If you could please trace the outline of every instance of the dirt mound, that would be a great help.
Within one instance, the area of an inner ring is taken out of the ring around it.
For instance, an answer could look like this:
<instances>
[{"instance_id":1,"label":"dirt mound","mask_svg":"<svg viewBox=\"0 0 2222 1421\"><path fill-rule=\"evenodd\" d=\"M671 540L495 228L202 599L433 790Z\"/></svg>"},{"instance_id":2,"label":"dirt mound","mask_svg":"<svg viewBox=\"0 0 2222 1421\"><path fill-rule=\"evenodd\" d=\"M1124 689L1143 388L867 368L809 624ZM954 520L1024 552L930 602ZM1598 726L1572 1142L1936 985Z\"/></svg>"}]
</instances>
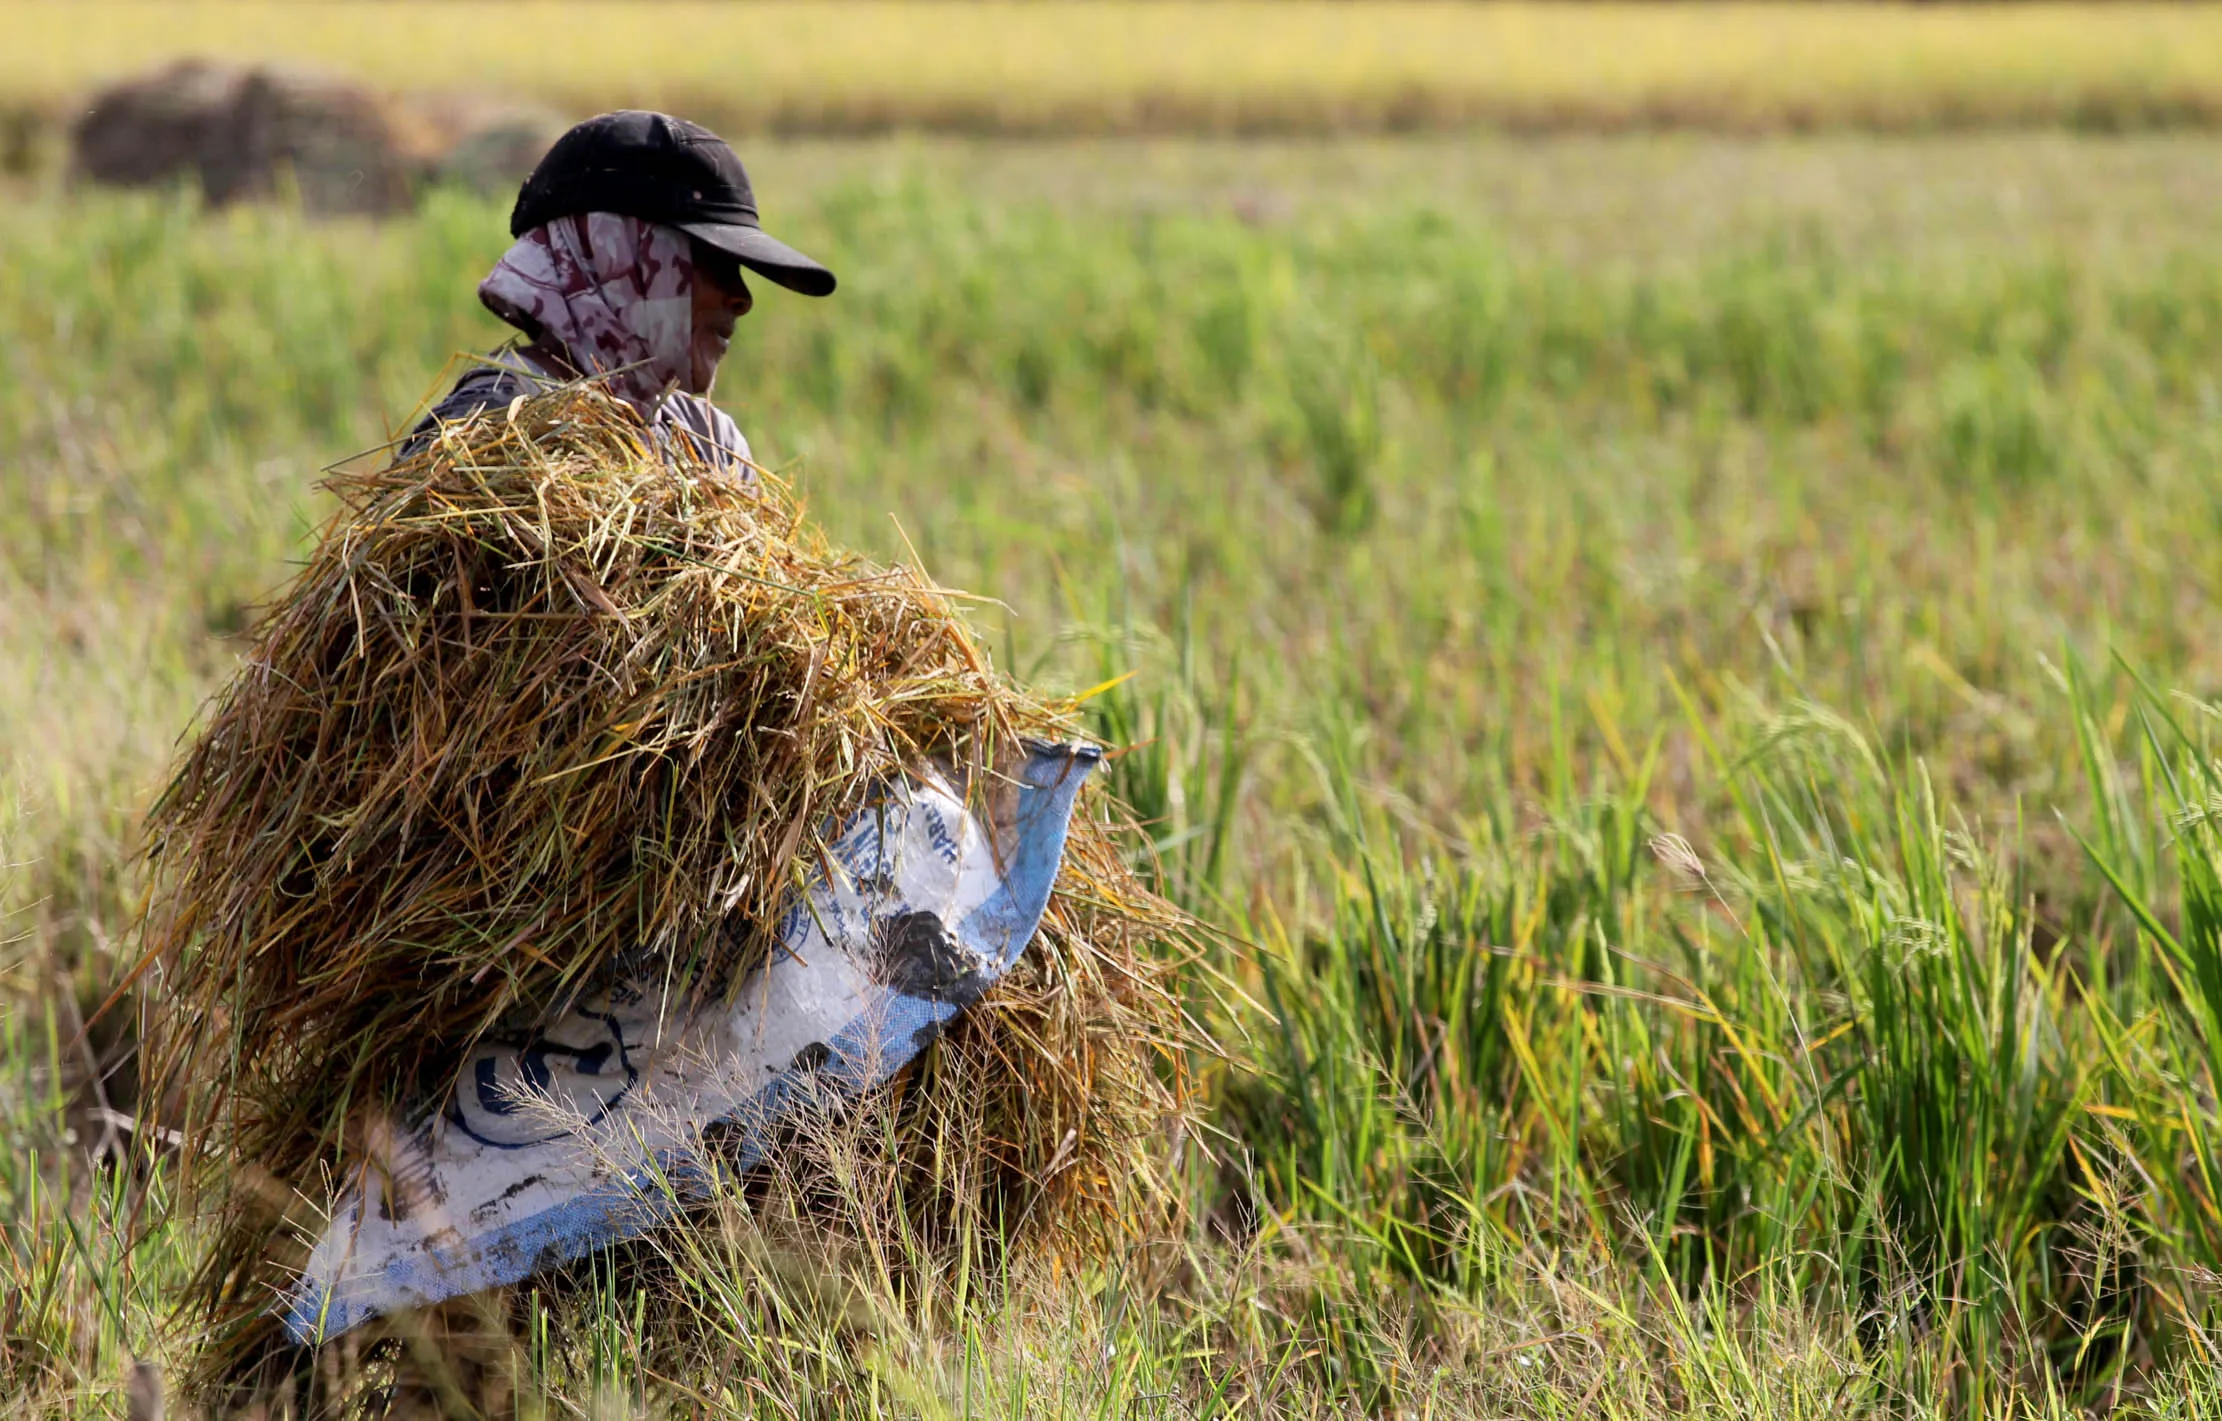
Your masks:
<instances>
[{"instance_id":1,"label":"dirt mound","mask_svg":"<svg viewBox=\"0 0 2222 1421\"><path fill-rule=\"evenodd\" d=\"M336 77L311 71L187 61L113 85L93 96L72 130L73 169L85 179L140 187L195 179L211 203L269 197L290 182L313 212L389 213L406 210L427 181L453 181L492 191L520 180L561 127L561 119L543 110L485 100L406 102Z\"/></svg>"}]
</instances>

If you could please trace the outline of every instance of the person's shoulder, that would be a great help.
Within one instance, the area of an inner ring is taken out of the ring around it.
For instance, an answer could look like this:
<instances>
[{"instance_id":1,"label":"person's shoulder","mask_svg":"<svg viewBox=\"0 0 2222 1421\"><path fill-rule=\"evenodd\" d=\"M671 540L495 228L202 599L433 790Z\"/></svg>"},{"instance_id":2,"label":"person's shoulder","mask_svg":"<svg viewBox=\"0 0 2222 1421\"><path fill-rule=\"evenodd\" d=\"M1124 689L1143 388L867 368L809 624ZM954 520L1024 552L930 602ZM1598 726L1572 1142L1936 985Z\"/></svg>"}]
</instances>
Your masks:
<instances>
[{"instance_id":1,"label":"person's shoulder","mask_svg":"<svg viewBox=\"0 0 2222 1421\"><path fill-rule=\"evenodd\" d=\"M439 426L464 421L488 409L504 407L519 396L532 394L545 380L512 346L504 346L488 354L461 374L446 395L427 410L396 451L404 456L415 451Z\"/></svg>"},{"instance_id":2,"label":"person's shoulder","mask_svg":"<svg viewBox=\"0 0 2222 1421\"><path fill-rule=\"evenodd\" d=\"M744 467L753 462L749 444L735 422L706 398L676 391L667 399L666 408L671 423L696 441L700 453L719 466L737 463Z\"/></svg>"},{"instance_id":3,"label":"person's shoulder","mask_svg":"<svg viewBox=\"0 0 2222 1421\"><path fill-rule=\"evenodd\" d=\"M505 405L518 396L533 393L546 379L509 346L493 352L460 375L448 394L429 412L430 416L446 421L461 419L496 405Z\"/></svg>"}]
</instances>

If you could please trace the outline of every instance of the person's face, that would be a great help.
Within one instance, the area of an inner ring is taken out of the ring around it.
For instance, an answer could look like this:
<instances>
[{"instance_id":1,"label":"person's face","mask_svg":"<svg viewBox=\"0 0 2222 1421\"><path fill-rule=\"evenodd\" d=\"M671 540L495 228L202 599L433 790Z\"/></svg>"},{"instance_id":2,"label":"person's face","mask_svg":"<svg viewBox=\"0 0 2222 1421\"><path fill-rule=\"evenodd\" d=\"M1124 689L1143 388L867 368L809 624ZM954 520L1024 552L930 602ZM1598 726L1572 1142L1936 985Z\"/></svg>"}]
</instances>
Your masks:
<instances>
[{"instance_id":1,"label":"person's face","mask_svg":"<svg viewBox=\"0 0 2222 1421\"><path fill-rule=\"evenodd\" d=\"M739 318L751 309L752 297L741 274L741 268L733 258L698 241L694 245L693 317L688 392L700 395L708 395Z\"/></svg>"}]
</instances>

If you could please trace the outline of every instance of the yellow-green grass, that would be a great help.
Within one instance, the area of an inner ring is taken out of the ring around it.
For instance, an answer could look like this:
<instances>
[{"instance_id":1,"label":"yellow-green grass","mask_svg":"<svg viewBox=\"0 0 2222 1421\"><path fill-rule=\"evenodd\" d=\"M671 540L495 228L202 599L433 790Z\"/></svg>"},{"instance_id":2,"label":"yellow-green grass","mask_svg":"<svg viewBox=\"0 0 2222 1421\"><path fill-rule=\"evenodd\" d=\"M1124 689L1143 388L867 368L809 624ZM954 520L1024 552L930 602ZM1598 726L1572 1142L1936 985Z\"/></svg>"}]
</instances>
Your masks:
<instances>
[{"instance_id":1,"label":"yellow-green grass","mask_svg":"<svg viewBox=\"0 0 2222 1421\"><path fill-rule=\"evenodd\" d=\"M1529 128L1688 125L1742 129L1847 125L1890 128L2045 123L2116 127L2211 121L2222 114L2222 9L2171 5L1598 4L1273 3L1022 3L1018 0L860 0L856 3L544 3L540 0L411 0L407 3L8 3L0 6L0 97L55 110L97 82L187 54L299 61L405 89L500 91L540 97L574 112L637 104L683 109L730 128L850 132L898 127L1017 132L1394 130L1483 123Z\"/></svg>"},{"instance_id":2,"label":"yellow-green grass","mask_svg":"<svg viewBox=\"0 0 2222 1421\"><path fill-rule=\"evenodd\" d=\"M1877 142L1665 138L1208 148L757 145L785 230L843 274L830 302L761 293L717 393L838 538L1001 598L980 619L1001 660L1055 690L1141 673L1090 703L1121 754L1108 775L1152 822L1168 889L1234 933L1218 966L1257 1003L1193 1001L1228 1049L1202 1062L1211 1130L1183 1156L1193 1221L1177 1257L995 1288L973 1259L794 1259L749 1216L667 1240L673 1260L573 1289L526 1329L551 1416L610 1410L641 1388L657 1414L963 1415L2044 1416L2217 1416L2222 1259L2222 911L2213 755L2222 696L2222 278L2202 214L2170 196L2212 188L2209 142L2043 138ZM139 195L23 196L0 214L0 846L0 1177L0 1397L114 1415L129 1351L174 1360L191 1338L162 1309L199 1238L169 1227L126 1270L117 1251L133 1178L89 1184L78 1149L101 1134L75 1027L127 962L134 881L119 857L195 703L237 666L242 606L284 576L319 504L310 468L383 436L451 352L496 335L469 289L506 240L504 203L445 194L386 227ZM710 1336L660 1331L677 1288Z\"/></svg>"}]
</instances>

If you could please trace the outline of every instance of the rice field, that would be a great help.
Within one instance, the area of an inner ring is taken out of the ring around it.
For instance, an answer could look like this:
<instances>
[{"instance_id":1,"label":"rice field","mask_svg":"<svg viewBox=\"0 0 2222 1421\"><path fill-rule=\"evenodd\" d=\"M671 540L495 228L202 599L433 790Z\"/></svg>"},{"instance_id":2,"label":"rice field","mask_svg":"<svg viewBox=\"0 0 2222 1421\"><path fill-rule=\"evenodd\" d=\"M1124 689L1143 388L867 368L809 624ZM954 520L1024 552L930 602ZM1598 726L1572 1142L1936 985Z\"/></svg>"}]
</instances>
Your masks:
<instances>
[{"instance_id":1,"label":"rice field","mask_svg":"<svg viewBox=\"0 0 2222 1421\"><path fill-rule=\"evenodd\" d=\"M308 63L400 90L507 92L581 114L631 104L682 110L729 132L868 132L896 129L1015 133L1406 131L1483 123L1516 129L1612 129L1665 126L1760 130L1844 127L1919 129L2058 123L2110 130L2211 123L2222 113L2222 14L2210 7L2159 4L1873 5L1859 3L1694 5L1237 0L1233 3L983 0L635 4L622 0L398 0L394 3L281 3L277 0L8 0L0 5L0 92L18 110L62 113L88 85L186 54Z\"/></svg>"},{"instance_id":2,"label":"rice field","mask_svg":"<svg viewBox=\"0 0 2222 1421\"><path fill-rule=\"evenodd\" d=\"M1735 140L1689 136L1513 142L767 144L747 150L779 229L842 273L828 303L765 293L736 340L718 395L834 537L990 595L977 623L1000 662L1055 690L1137 674L1091 702L1164 891L1226 931L1189 1003L1223 1048L1196 1059L1206 1126L1177 1156L1184 1219L1161 1248L1085 1267L947 1257L900 1235L818 1250L750 1197L724 1199L709 1226L553 1283L520 1303L528 1411L537 1415L2217 1416L2222 1305L2222 848L2215 735L2222 704L2222 281L2210 233L2220 159L2198 136ZM400 426L453 354L498 338L469 292L503 242L505 204L451 193L385 226L24 186L0 216L0 766L0 993L0 1392L20 1414L124 1415L138 1359L171 1371L192 1336L165 1303L202 1243L186 1222L123 1255L129 1214L168 1187L159 1141L136 1141L116 1019L80 1032L131 960L132 828L262 595L286 575L322 513L313 471ZM850 1172L848 1207L885 1209L868 1172Z\"/></svg>"}]
</instances>

